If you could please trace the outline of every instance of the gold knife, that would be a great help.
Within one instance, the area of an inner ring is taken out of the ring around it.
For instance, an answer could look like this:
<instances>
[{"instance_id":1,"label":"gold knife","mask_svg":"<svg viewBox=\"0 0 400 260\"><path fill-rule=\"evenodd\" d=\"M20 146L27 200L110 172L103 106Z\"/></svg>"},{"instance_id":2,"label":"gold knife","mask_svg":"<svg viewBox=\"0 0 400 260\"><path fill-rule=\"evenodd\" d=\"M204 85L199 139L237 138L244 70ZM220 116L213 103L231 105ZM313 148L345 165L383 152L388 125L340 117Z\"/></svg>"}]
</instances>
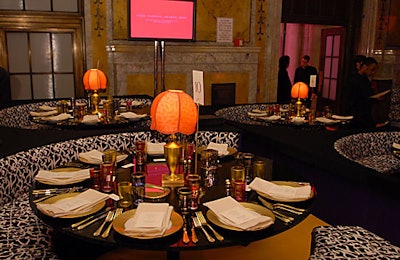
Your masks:
<instances>
[{"instance_id":1,"label":"gold knife","mask_svg":"<svg viewBox=\"0 0 400 260\"><path fill-rule=\"evenodd\" d=\"M93 219L94 218L101 216L102 214L106 213L112 209L112 207L107 207L104 211L96 213L91 216L80 221L71 225L71 228L75 228L84 223Z\"/></svg>"},{"instance_id":2,"label":"gold knife","mask_svg":"<svg viewBox=\"0 0 400 260\"><path fill-rule=\"evenodd\" d=\"M97 217L90 221L77 227L77 230L81 230L94 223L106 217L108 213L109 212L105 212L105 213L98 217Z\"/></svg>"}]
</instances>

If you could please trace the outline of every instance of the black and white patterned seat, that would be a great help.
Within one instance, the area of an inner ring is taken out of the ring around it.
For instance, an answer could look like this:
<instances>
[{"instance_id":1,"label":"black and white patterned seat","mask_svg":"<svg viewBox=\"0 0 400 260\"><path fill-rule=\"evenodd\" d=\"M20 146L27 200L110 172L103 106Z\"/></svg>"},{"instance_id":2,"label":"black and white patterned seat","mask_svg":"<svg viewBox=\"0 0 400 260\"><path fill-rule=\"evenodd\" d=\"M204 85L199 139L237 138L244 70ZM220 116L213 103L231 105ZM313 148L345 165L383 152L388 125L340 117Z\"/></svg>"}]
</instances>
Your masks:
<instances>
[{"instance_id":1,"label":"black and white patterned seat","mask_svg":"<svg viewBox=\"0 0 400 260\"><path fill-rule=\"evenodd\" d=\"M356 134L344 137L338 140L334 143L334 147L337 152L343 156L366 167L373 169L384 174L390 174L400 171L400 160L392 154L391 149L394 142L400 143L400 132L376 132L372 133L364 133Z\"/></svg>"},{"instance_id":2,"label":"black and white patterned seat","mask_svg":"<svg viewBox=\"0 0 400 260\"><path fill-rule=\"evenodd\" d=\"M52 247L51 238L52 229L37 218L32 211L29 205L28 196L28 192L32 184L35 174L41 169L49 170L60 166L70 161L78 158L79 153L96 149L101 151L109 149L124 150L132 146L137 140L144 140L152 142L159 142L164 140L165 136L151 131L144 131L142 132L132 132L89 137L66 141L30 149L26 151L17 153L0 159L0 227L0 258L15 259L58 259L57 255ZM240 134L232 132L224 132L200 131L198 137L202 145L206 145L210 142L228 143L230 147L239 149L240 141Z\"/></svg>"},{"instance_id":3,"label":"black and white patterned seat","mask_svg":"<svg viewBox=\"0 0 400 260\"><path fill-rule=\"evenodd\" d=\"M320 226L314 228L312 232L312 240L310 260L333 259L363 259L367 260L376 259L400 259L400 248L391 244L391 243L371 232L359 226Z\"/></svg>"}]
</instances>

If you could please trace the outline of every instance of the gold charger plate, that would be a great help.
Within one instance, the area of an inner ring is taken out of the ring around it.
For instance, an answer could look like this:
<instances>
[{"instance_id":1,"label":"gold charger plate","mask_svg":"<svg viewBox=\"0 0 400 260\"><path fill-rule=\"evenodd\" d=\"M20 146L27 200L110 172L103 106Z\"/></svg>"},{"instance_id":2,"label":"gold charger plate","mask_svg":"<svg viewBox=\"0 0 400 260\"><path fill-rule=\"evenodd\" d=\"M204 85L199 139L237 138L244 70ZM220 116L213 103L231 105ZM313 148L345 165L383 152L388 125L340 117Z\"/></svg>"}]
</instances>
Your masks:
<instances>
[{"instance_id":1,"label":"gold charger plate","mask_svg":"<svg viewBox=\"0 0 400 260\"><path fill-rule=\"evenodd\" d=\"M152 202L159 201L164 201L171 191L171 189L167 187L162 187L160 186L147 183L145 185L145 200L152 201Z\"/></svg>"},{"instance_id":2,"label":"gold charger plate","mask_svg":"<svg viewBox=\"0 0 400 260\"><path fill-rule=\"evenodd\" d=\"M102 201L91 208L85 211L84 211L77 213L59 217L57 218L77 218L86 216L94 213L100 210L104 207L106 202ZM46 204L51 204L59 201L65 199L69 199L74 197L80 194L80 192L76 192L72 193L68 193L57 195L53 197L47 199L39 203ZM50 216L49 215L42 211L38 208L39 211L48 216Z\"/></svg>"},{"instance_id":3,"label":"gold charger plate","mask_svg":"<svg viewBox=\"0 0 400 260\"><path fill-rule=\"evenodd\" d=\"M136 209L132 209L125 212L116 218L113 222L113 227L115 231L124 236L131 237L129 238L144 239L155 239L153 238L155 237L148 237L134 236L129 234L125 232L125 224L127 220L131 218L135 215ZM171 235L175 233L181 229L183 225L183 220L181 216L177 213L174 210L171 215L171 221L172 225L171 226L168 230L166 230L162 237L166 237ZM154 238L159 238L158 236Z\"/></svg>"},{"instance_id":4,"label":"gold charger plate","mask_svg":"<svg viewBox=\"0 0 400 260\"><path fill-rule=\"evenodd\" d=\"M272 211L265 207L252 203L244 202L240 202L240 204L244 207L249 210L255 211L261 215L267 216L272 218L275 223L275 217ZM208 220L212 223L222 228L234 231L246 231L236 227L227 225L223 223L219 220L217 216L212 210L208 210L206 214ZM268 228L268 227L264 228L260 228L251 231L256 231Z\"/></svg>"},{"instance_id":5,"label":"gold charger plate","mask_svg":"<svg viewBox=\"0 0 400 260\"><path fill-rule=\"evenodd\" d=\"M55 186L62 185L66 185L78 183L83 181L87 179L83 179L81 180L76 180L57 182L50 181L36 180L40 183L50 185L57 185ZM60 168L56 168L49 171L58 172L70 172L82 170L81 168L71 167L64 167ZM89 176L88 180L90 178Z\"/></svg>"},{"instance_id":6,"label":"gold charger plate","mask_svg":"<svg viewBox=\"0 0 400 260\"><path fill-rule=\"evenodd\" d=\"M236 148L229 147L227 148L228 154L224 155L218 155L218 157L232 156L233 155L238 152ZM197 153L198 154L200 155L203 150L207 149L207 147L205 146L201 146L196 149Z\"/></svg>"},{"instance_id":7,"label":"gold charger plate","mask_svg":"<svg viewBox=\"0 0 400 260\"><path fill-rule=\"evenodd\" d=\"M305 199L301 198L288 199L284 199L274 198L274 197L262 192L257 191L257 193L261 196L265 198L279 202L299 202L308 200L314 197L314 191L312 187L311 186L311 191L310 196ZM272 183L283 186L295 187L299 187L307 185L309 185L310 184L300 183L302 182L284 181L271 181Z\"/></svg>"},{"instance_id":8,"label":"gold charger plate","mask_svg":"<svg viewBox=\"0 0 400 260\"><path fill-rule=\"evenodd\" d=\"M102 162L98 160L89 160L81 157L77 158L82 162L88 164L95 164L100 165ZM119 153L118 152L117 159L117 163L118 163L126 159L128 156L127 154Z\"/></svg>"}]
</instances>

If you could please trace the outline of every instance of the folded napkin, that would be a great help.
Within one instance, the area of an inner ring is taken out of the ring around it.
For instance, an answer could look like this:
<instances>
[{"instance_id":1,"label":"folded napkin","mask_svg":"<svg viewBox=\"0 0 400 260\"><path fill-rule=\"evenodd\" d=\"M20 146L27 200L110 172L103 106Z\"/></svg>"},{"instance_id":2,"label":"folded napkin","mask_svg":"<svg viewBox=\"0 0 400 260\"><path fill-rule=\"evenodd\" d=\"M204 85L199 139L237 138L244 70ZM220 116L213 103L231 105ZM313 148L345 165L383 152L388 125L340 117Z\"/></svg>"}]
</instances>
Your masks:
<instances>
[{"instance_id":1,"label":"folded napkin","mask_svg":"<svg viewBox=\"0 0 400 260\"><path fill-rule=\"evenodd\" d=\"M137 114L133 112L122 112L124 113L120 113L120 116L125 118L128 119L139 119L147 116L147 114Z\"/></svg>"},{"instance_id":2,"label":"folded napkin","mask_svg":"<svg viewBox=\"0 0 400 260\"><path fill-rule=\"evenodd\" d=\"M339 122L338 120L331 119L323 117L316 117L316 121L319 122L326 124L331 124Z\"/></svg>"},{"instance_id":3,"label":"folded napkin","mask_svg":"<svg viewBox=\"0 0 400 260\"><path fill-rule=\"evenodd\" d=\"M332 115L333 120L334 119L341 120L349 120L353 119L353 116L344 116L336 115Z\"/></svg>"},{"instance_id":4,"label":"folded napkin","mask_svg":"<svg viewBox=\"0 0 400 260\"><path fill-rule=\"evenodd\" d=\"M272 116L261 117L259 118L267 121L275 121L281 119L281 116L277 115L270 115Z\"/></svg>"},{"instance_id":5,"label":"folded napkin","mask_svg":"<svg viewBox=\"0 0 400 260\"><path fill-rule=\"evenodd\" d=\"M287 201L296 200L307 200L310 196L312 191L310 185L306 185L297 187L293 187L284 185L278 185L274 183L265 180L257 177L249 184L249 188L258 192L261 192L268 195L275 200Z\"/></svg>"},{"instance_id":6,"label":"folded napkin","mask_svg":"<svg viewBox=\"0 0 400 260\"><path fill-rule=\"evenodd\" d=\"M164 142L160 143L156 143L146 142L146 150L148 154L152 155L152 154L156 155L160 155L164 154L164 146L167 144Z\"/></svg>"},{"instance_id":7,"label":"folded napkin","mask_svg":"<svg viewBox=\"0 0 400 260\"><path fill-rule=\"evenodd\" d=\"M68 184L85 180L90 178L90 173L89 169L81 169L83 170L73 171L59 171L57 172L53 171L39 170L38 174L35 176L35 180L40 181L38 182L60 185Z\"/></svg>"},{"instance_id":8,"label":"folded napkin","mask_svg":"<svg viewBox=\"0 0 400 260\"><path fill-rule=\"evenodd\" d=\"M84 115L83 120L82 118L82 123L87 124L95 124L99 122L100 121L98 117L98 115Z\"/></svg>"},{"instance_id":9,"label":"folded napkin","mask_svg":"<svg viewBox=\"0 0 400 260\"><path fill-rule=\"evenodd\" d=\"M46 105L41 105L43 106L39 106L39 109L43 111L50 111L57 110L57 107L53 107Z\"/></svg>"},{"instance_id":10,"label":"folded napkin","mask_svg":"<svg viewBox=\"0 0 400 260\"><path fill-rule=\"evenodd\" d=\"M134 100L132 100L131 103L132 106L138 106L143 105L143 102ZM126 102L120 102L121 107L122 106L126 106Z\"/></svg>"},{"instance_id":11,"label":"folded napkin","mask_svg":"<svg viewBox=\"0 0 400 260\"><path fill-rule=\"evenodd\" d=\"M228 155L229 153L228 148L228 144L220 144L212 142L210 142L207 147L207 149L211 149L216 150L218 151L218 155L221 156Z\"/></svg>"},{"instance_id":12,"label":"folded napkin","mask_svg":"<svg viewBox=\"0 0 400 260\"><path fill-rule=\"evenodd\" d=\"M262 116L266 116L268 115L266 111L262 112L261 111L259 112L247 112L248 116L258 117Z\"/></svg>"},{"instance_id":13,"label":"folded napkin","mask_svg":"<svg viewBox=\"0 0 400 260\"><path fill-rule=\"evenodd\" d=\"M269 216L265 216L251 210L249 210L244 207L238 202L231 197L223 197L223 198L208 202L204 203L205 207L206 206L215 213L220 221L226 225L235 227L240 229L249 231L254 230L258 230L266 228L275 222Z\"/></svg>"},{"instance_id":14,"label":"folded napkin","mask_svg":"<svg viewBox=\"0 0 400 260\"><path fill-rule=\"evenodd\" d=\"M98 204L108 199L109 195L100 192L92 189L89 189L81 193L74 197L62 199L55 202L51 204L42 203L38 203L37 207L40 211L49 216L56 217L61 217L66 216L73 215L89 211Z\"/></svg>"},{"instance_id":15,"label":"folded napkin","mask_svg":"<svg viewBox=\"0 0 400 260\"><path fill-rule=\"evenodd\" d=\"M138 237L161 237L170 226L170 220L173 208L167 203L140 203L133 217L129 219L125 222L125 228L124 232L131 236Z\"/></svg>"},{"instance_id":16,"label":"folded napkin","mask_svg":"<svg viewBox=\"0 0 400 260\"><path fill-rule=\"evenodd\" d=\"M61 114L54 116L43 118L41 119L46 120L52 122L57 122L66 120L72 118L70 114L65 113L61 113Z\"/></svg>"},{"instance_id":17,"label":"folded napkin","mask_svg":"<svg viewBox=\"0 0 400 260\"><path fill-rule=\"evenodd\" d=\"M304 118L299 117L295 117L292 119L292 123L294 124L301 125L299 124L304 124L305 120Z\"/></svg>"},{"instance_id":18,"label":"folded napkin","mask_svg":"<svg viewBox=\"0 0 400 260\"><path fill-rule=\"evenodd\" d=\"M395 143L395 141L392 145L393 148L398 149L400 150L400 144L399 143Z\"/></svg>"},{"instance_id":19,"label":"folded napkin","mask_svg":"<svg viewBox=\"0 0 400 260\"><path fill-rule=\"evenodd\" d=\"M103 152L101 152L97 150L90 150L92 151L84 152L79 154L79 158L86 161L91 162L94 164L101 164L102 162Z\"/></svg>"},{"instance_id":20,"label":"folded napkin","mask_svg":"<svg viewBox=\"0 0 400 260\"><path fill-rule=\"evenodd\" d=\"M43 117L50 116L58 114L58 111L56 110L50 110L52 111L47 111L39 112L31 111L29 112L32 117Z\"/></svg>"}]
</instances>

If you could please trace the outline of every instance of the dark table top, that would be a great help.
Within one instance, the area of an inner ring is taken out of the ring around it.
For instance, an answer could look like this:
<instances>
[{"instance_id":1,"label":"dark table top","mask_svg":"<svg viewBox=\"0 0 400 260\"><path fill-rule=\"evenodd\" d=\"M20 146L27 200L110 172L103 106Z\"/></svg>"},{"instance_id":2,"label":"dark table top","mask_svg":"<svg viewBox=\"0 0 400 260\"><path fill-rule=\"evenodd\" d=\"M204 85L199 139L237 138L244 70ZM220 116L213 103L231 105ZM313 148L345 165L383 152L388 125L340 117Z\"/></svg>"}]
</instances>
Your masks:
<instances>
[{"instance_id":1,"label":"dark table top","mask_svg":"<svg viewBox=\"0 0 400 260\"><path fill-rule=\"evenodd\" d=\"M243 232L227 230L212 224L218 232L225 237L225 241L217 241L213 243L208 242L205 236L200 229L195 229L200 241L196 244L191 242L187 244L182 242L182 230L167 237L152 239L150 244L148 239L136 239L123 236L114 231L111 234L107 239L92 236L93 232L98 228L102 221L97 222L87 228L80 231L71 228L70 225L84 218L72 219L57 219L46 216L37 210L36 206L32 201L33 196L31 192L30 196L31 206L38 217L61 233L70 237L83 243L94 244L112 248L123 247L138 249L157 250L167 251L174 258L179 257L179 251L186 250L202 250L237 245L246 245L252 242L278 234L287 230L301 222L310 214L313 204L315 198L302 202L286 203L294 206L307 209L302 215L298 215L287 212L283 213L294 218L294 222L286 224L277 218L274 224L264 230L247 232ZM201 199L201 204L199 208L206 215L207 209L202 203L216 199L225 196L225 179L230 177L230 167L236 163L232 157L221 159L220 164L214 176L214 184L210 187L203 187L206 193ZM168 198L168 202L173 205L176 212L180 212L178 205L176 190L173 190ZM257 198L259 195L252 191L248 195L247 201L261 205ZM267 169L273 169L273 161L262 157L255 158L264 160L267 164ZM34 183L32 189L45 188L50 186L38 183ZM295 181L308 181L306 180L292 180ZM89 185L87 181L82 184ZM189 215L193 214L192 211Z\"/></svg>"}]
</instances>

